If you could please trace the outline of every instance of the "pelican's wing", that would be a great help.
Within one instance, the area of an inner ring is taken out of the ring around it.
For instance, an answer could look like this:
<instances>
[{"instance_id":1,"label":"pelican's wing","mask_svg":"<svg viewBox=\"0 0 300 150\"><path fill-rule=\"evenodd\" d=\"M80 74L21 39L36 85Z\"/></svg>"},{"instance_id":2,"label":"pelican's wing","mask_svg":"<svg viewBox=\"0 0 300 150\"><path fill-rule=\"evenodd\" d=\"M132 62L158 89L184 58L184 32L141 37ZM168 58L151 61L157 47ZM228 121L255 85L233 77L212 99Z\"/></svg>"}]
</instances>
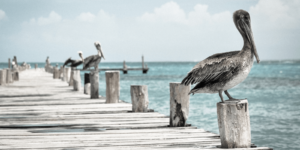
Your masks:
<instances>
[{"instance_id":1,"label":"pelican's wing","mask_svg":"<svg viewBox=\"0 0 300 150\"><path fill-rule=\"evenodd\" d=\"M78 60L74 61L71 65L71 67L76 67L82 64L82 60Z\"/></svg>"},{"instance_id":2,"label":"pelican's wing","mask_svg":"<svg viewBox=\"0 0 300 150\"><path fill-rule=\"evenodd\" d=\"M231 57L239 53L241 51L230 51L232 52L228 52L215 54L211 56L200 62L196 65L193 68L188 74L182 81L181 84L187 85L192 84L198 83L203 81L207 82L221 76L222 74L223 73L233 69L237 67L239 61L237 59L239 58Z\"/></svg>"},{"instance_id":3,"label":"pelican's wing","mask_svg":"<svg viewBox=\"0 0 300 150\"><path fill-rule=\"evenodd\" d=\"M74 62L73 61L71 58L71 57L67 59L64 64L63 67L69 64L70 63Z\"/></svg>"},{"instance_id":4,"label":"pelican's wing","mask_svg":"<svg viewBox=\"0 0 300 150\"><path fill-rule=\"evenodd\" d=\"M91 64L96 61L97 57L96 55L91 55L93 56L86 57L84 60L83 66L83 70L87 69L87 68L91 67Z\"/></svg>"}]
</instances>

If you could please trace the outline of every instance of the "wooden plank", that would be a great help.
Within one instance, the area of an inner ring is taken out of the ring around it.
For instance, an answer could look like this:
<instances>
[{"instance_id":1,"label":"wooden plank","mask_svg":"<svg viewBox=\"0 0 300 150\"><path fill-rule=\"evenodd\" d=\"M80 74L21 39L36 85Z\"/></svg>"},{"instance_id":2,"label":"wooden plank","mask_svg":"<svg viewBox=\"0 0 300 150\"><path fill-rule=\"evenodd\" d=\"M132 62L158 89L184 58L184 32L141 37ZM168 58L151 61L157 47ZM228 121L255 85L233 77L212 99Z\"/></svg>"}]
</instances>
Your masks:
<instances>
[{"instance_id":1,"label":"wooden plank","mask_svg":"<svg viewBox=\"0 0 300 150\"><path fill-rule=\"evenodd\" d=\"M91 100L89 95L85 95L81 93L72 91L68 84L59 80L52 80L52 74L39 70L28 70L20 73L20 81L5 87L0 87L0 149L165 149L210 149L219 150L218 145L221 145L219 135L191 126L187 127L168 127L169 123L169 117L156 112L146 113L129 113L132 109L132 105L124 102L113 104L105 104L105 97ZM270 148L261 147L263 148L251 148L251 150L265 150Z\"/></svg>"}]
</instances>

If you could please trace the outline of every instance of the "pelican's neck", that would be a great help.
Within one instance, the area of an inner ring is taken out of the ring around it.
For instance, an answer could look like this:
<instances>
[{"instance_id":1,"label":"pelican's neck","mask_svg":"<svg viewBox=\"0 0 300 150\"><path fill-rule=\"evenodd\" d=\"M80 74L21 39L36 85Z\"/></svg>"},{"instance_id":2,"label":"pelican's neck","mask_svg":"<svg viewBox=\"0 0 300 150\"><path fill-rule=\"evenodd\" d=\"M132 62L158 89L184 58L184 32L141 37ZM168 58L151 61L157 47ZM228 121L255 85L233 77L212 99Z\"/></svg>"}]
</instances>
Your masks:
<instances>
[{"instance_id":1,"label":"pelican's neck","mask_svg":"<svg viewBox=\"0 0 300 150\"><path fill-rule=\"evenodd\" d=\"M98 52L98 56L101 57L101 54L99 50L97 50Z\"/></svg>"},{"instance_id":2,"label":"pelican's neck","mask_svg":"<svg viewBox=\"0 0 300 150\"><path fill-rule=\"evenodd\" d=\"M241 53L245 54L246 57L251 59L252 62L253 60L253 56L254 54L252 50L252 45L246 37L246 36L242 34L243 39L244 43L243 47L241 51Z\"/></svg>"},{"instance_id":3,"label":"pelican's neck","mask_svg":"<svg viewBox=\"0 0 300 150\"><path fill-rule=\"evenodd\" d=\"M252 45L247 38L246 35L245 35L241 33L244 43L242 50L243 51L247 50L251 50L252 46Z\"/></svg>"}]
</instances>

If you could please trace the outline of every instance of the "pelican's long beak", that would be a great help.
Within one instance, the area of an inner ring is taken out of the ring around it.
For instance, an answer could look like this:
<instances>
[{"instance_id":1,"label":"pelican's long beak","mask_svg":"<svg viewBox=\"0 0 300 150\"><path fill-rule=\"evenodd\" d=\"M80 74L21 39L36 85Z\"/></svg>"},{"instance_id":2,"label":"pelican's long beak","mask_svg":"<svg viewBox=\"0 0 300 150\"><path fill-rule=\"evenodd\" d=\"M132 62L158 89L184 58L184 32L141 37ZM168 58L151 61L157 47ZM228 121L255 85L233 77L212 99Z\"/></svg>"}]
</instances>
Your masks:
<instances>
[{"instance_id":1,"label":"pelican's long beak","mask_svg":"<svg viewBox=\"0 0 300 150\"><path fill-rule=\"evenodd\" d=\"M256 48L256 46L254 40L252 31L251 29L244 20L245 19L242 19L238 21L238 23L244 33L245 33L248 40L252 46L252 49L256 58L258 64L260 61Z\"/></svg>"},{"instance_id":2,"label":"pelican's long beak","mask_svg":"<svg viewBox=\"0 0 300 150\"><path fill-rule=\"evenodd\" d=\"M99 51L100 58L101 56L104 60L105 59L102 51L100 46L97 46L97 50Z\"/></svg>"}]
</instances>

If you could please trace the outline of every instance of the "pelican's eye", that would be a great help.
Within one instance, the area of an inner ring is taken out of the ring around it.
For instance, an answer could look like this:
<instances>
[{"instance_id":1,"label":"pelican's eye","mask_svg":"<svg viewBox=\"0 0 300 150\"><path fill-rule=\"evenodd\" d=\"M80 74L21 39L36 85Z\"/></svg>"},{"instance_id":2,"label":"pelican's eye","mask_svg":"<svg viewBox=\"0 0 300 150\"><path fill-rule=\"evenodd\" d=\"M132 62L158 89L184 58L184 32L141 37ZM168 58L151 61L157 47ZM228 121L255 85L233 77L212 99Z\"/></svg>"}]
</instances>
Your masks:
<instances>
[{"instance_id":1,"label":"pelican's eye","mask_svg":"<svg viewBox=\"0 0 300 150\"><path fill-rule=\"evenodd\" d=\"M240 19L244 19L244 15L240 15Z\"/></svg>"}]
</instances>

